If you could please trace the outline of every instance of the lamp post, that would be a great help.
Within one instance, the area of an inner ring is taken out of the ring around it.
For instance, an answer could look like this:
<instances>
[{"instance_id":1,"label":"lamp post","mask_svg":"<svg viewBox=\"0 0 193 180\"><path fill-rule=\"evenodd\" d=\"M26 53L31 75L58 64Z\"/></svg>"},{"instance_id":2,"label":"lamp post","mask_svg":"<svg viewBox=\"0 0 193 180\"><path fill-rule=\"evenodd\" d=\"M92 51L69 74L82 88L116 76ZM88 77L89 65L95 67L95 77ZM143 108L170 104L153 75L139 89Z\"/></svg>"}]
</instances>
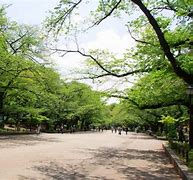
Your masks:
<instances>
[{"instance_id":1,"label":"lamp post","mask_svg":"<svg viewBox=\"0 0 193 180\"><path fill-rule=\"evenodd\" d=\"M193 86L189 86L186 91L186 92L189 96L189 143L190 149L193 149L193 109L192 100L193 90Z\"/></svg>"}]
</instances>

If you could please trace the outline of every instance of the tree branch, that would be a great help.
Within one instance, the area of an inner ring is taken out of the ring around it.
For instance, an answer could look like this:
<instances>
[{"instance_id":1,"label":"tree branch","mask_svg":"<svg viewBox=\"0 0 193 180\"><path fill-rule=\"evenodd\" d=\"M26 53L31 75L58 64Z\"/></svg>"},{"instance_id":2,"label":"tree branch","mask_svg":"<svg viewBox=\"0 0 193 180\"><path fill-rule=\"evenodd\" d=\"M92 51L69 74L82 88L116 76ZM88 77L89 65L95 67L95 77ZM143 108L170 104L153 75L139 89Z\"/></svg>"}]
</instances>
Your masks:
<instances>
[{"instance_id":1,"label":"tree branch","mask_svg":"<svg viewBox=\"0 0 193 180\"><path fill-rule=\"evenodd\" d=\"M167 10L172 10L170 11L178 12L178 9L173 6L175 5L171 4L172 3L168 0L165 1L167 2L164 2L166 6L164 7L163 8ZM191 18L193 17L193 13L192 9L189 9L189 12L185 12L182 14L188 17Z\"/></svg>"},{"instance_id":2,"label":"tree branch","mask_svg":"<svg viewBox=\"0 0 193 180\"><path fill-rule=\"evenodd\" d=\"M77 1L79 2L68 2L68 4L72 4L72 6L68 9L61 15L59 16L57 20L50 24L51 26L49 30L47 31L50 32L56 25L57 24L61 21L60 26L57 31L58 34L61 29L66 19L69 18L69 20L72 12L82 1L82 0ZM69 21L70 24L70 19Z\"/></svg>"},{"instance_id":3,"label":"tree branch","mask_svg":"<svg viewBox=\"0 0 193 180\"><path fill-rule=\"evenodd\" d=\"M105 13L105 16L100 19L93 24L93 25L88 28L91 28L95 26L95 25L99 25L102 21L108 17L117 9L119 5L122 1L123 0L119 0L115 5L112 9L111 7L111 10L107 13Z\"/></svg>"},{"instance_id":4,"label":"tree branch","mask_svg":"<svg viewBox=\"0 0 193 180\"><path fill-rule=\"evenodd\" d=\"M16 54L17 52L25 43L21 43L23 44L21 45L17 48L13 47L15 46L13 45L22 39L27 35L28 31L25 32L25 33L15 40L11 42L9 42L6 38L6 43L8 44L13 51L13 54Z\"/></svg>"},{"instance_id":5,"label":"tree branch","mask_svg":"<svg viewBox=\"0 0 193 180\"><path fill-rule=\"evenodd\" d=\"M128 31L132 39L133 39L137 42L150 45L154 46L152 43L140 40L135 38L132 34L131 30L130 30L128 26Z\"/></svg>"},{"instance_id":6,"label":"tree branch","mask_svg":"<svg viewBox=\"0 0 193 180\"><path fill-rule=\"evenodd\" d=\"M102 75L98 75L98 79L100 77L106 76L110 76L110 75L118 78L123 77L137 73L141 72L145 72L144 71L143 69L135 70L128 72L120 74L119 74L112 72L104 67L95 57L89 54L86 54L82 52L79 50L71 50L59 49L55 48L57 49L50 49L53 50L56 52L64 52L64 54L62 56L66 55L68 53L77 53L83 56L84 57L86 57L92 59L102 70L106 72L106 73Z\"/></svg>"},{"instance_id":7,"label":"tree branch","mask_svg":"<svg viewBox=\"0 0 193 180\"><path fill-rule=\"evenodd\" d=\"M158 23L147 8L145 6L142 2L141 0L131 0L132 2L138 6L145 15L147 18L149 22L152 26L159 40L159 42L162 48L165 55L169 61L173 68L174 72L188 84L193 84L193 74L190 74L183 70L178 63L174 56L171 52L170 47L164 36L164 35Z\"/></svg>"},{"instance_id":8,"label":"tree branch","mask_svg":"<svg viewBox=\"0 0 193 180\"><path fill-rule=\"evenodd\" d=\"M193 46L193 41L192 41L188 38L184 40L181 40L181 41L171 44L170 45L170 46L175 48L176 47L186 44L192 46Z\"/></svg>"},{"instance_id":9,"label":"tree branch","mask_svg":"<svg viewBox=\"0 0 193 180\"><path fill-rule=\"evenodd\" d=\"M185 99L180 99L175 101L169 102L161 102L156 104L148 105L139 105L139 108L142 109L156 109L166 107L177 105L181 105L188 106L188 103L185 102Z\"/></svg>"}]
</instances>

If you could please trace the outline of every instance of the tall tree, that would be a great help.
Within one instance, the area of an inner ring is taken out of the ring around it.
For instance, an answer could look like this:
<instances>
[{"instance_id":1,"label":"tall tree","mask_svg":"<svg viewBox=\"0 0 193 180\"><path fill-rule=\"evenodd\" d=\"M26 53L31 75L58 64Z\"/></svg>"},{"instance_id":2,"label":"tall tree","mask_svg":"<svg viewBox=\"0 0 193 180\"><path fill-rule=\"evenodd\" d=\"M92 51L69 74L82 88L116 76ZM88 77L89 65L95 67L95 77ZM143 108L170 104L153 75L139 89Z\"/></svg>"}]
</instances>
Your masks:
<instances>
[{"instance_id":1,"label":"tall tree","mask_svg":"<svg viewBox=\"0 0 193 180\"><path fill-rule=\"evenodd\" d=\"M101 0L94 14L94 23L91 25L98 25L112 15L116 15L117 12L123 13L128 16L132 13L140 10L144 15L137 16L137 20L143 21L149 23L153 30L157 38L158 45L162 52L162 54L167 59L176 75L183 79L189 85L193 84L193 73L183 67L185 66L181 62L181 58L186 58L183 56L185 51L191 51L192 37L191 33L192 19L192 10L191 8L192 2L184 1L183 0L167 1L159 0L161 1L144 1L132 0L128 1L118 0L107 1ZM73 28L75 28L70 20L72 14L77 12L77 9L83 1L61 1L52 15L48 22L49 29L54 29L58 32L62 29L67 32ZM102 64L100 60L91 55L86 54L82 52L78 49L73 51L74 50L64 50L64 49L60 51L69 52L77 52L94 60L97 65L107 73L104 75L112 75L118 77L120 77L139 72L140 70L138 69L121 74L112 71L107 68ZM176 38L176 34L178 29L172 31L171 27L176 25L180 26L185 25L184 29L188 35L188 37L179 39ZM163 25L162 21L164 12L171 10L172 14L170 18L170 22L167 28L162 27ZM133 24L129 23L129 28L137 28L134 32L144 32L142 31L139 30L144 28L144 23L131 25ZM168 32L174 36L177 42L172 45L167 37ZM173 50L173 46L180 48L180 58L176 54ZM152 44L142 40L134 38L138 43ZM178 17L182 21L175 22ZM189 62L192 62L191 56L189 56ZM130 22L136 21L136 18L134 21L130 20ZM59 51L61 49L55 49ZM171 19L175 19L172 21ZM186 23L183 22L186 21ZM186 48L183 47L186 46Z\"/></svg>"},{"instance_id":2,"label":"tall tree","mask_svg":"<svg viewBox=\"0 0 193 180\"><path fill-rule=\"evenodd\" d=\"M88 25L89 29L97 25L101 24L111 16L123 16L128 18L127 28L131 36L137 43L136 49L132 50L126 54L124 58L120 61L108 55L108 61L110 58L110 62L106 61L106 53L99 51L90 51L90 53L86 53L78 47L74 50L55 48L55 50L64 54L74 52L78 53L90 59L101 69L100 74L94 74L94 78L98 78L106 76L124 77L132 74L156 71L161 69L170 72L174 72L176 76L182 79L186 85L193 86L193 71L192 67L193 61L192 49L193 41L192 24L193 13L192 9L193 1L179 0L169 1L171 0L161 0L157 1L153 0L126 0L128 1L120 0L100 0L95 11L91 13L93 18ZM83 2L82 0L76 1L61 1L52 14L51 18L48 19L48 24L49 30L53 30L58 33L62 30L61 32L72 32L76 26L72 26L71 16L77 13L78 9ZM193 121L190 121L190 146L193 147ZM132 14L136 14L136 18L130 18ZM191 113L193 109L190 109ZM133 59L129 61L128 59Z\"/></svg>"}]
</instances>

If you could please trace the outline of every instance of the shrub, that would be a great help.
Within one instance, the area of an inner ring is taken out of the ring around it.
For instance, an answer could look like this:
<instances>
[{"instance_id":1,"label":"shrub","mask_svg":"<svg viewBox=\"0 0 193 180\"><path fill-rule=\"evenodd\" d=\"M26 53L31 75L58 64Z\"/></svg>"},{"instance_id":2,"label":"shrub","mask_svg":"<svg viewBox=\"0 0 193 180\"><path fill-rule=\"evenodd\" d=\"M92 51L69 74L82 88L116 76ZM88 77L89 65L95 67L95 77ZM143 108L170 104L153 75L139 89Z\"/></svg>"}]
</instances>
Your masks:
<instances>
[{"instance_id":1,"label":"shrub","mask_svg":"<svg viewBox=\"0 0 193 180\"><path fill-rule=\"evenodd\" d=\"M166 134L166 136L170 141L170 139L174 139L177 138L177 134L175 125L176 119L170 116L162 116L160 123L161 121L164 125L164 129Z\"/></svg>"}]
</instances>

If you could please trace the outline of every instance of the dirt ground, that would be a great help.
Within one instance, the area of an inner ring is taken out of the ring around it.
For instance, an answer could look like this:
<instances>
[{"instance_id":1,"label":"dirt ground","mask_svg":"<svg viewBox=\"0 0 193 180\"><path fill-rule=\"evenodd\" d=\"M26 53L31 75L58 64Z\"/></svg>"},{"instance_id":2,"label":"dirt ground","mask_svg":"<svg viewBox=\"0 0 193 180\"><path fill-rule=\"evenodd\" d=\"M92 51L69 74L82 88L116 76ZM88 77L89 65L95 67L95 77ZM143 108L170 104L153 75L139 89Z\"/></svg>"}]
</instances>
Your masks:
<instances>
[{"instance_id":1,"label":"dirt ground","mask_svg":"<svg viewBox=\"0 0 193 180\"><path fill-rule=\"evenodd\" d=\"M175 180L180 179L173 167L169 162L162 149L161 142L146 135L142 134L131 133L119 135L108 131L103 131L105 132L65 134L51 134L12 136L6 137L0 136L0 180L80 180L140 180L144 179L151 180Z\"/></svg>"}]
</instances>

